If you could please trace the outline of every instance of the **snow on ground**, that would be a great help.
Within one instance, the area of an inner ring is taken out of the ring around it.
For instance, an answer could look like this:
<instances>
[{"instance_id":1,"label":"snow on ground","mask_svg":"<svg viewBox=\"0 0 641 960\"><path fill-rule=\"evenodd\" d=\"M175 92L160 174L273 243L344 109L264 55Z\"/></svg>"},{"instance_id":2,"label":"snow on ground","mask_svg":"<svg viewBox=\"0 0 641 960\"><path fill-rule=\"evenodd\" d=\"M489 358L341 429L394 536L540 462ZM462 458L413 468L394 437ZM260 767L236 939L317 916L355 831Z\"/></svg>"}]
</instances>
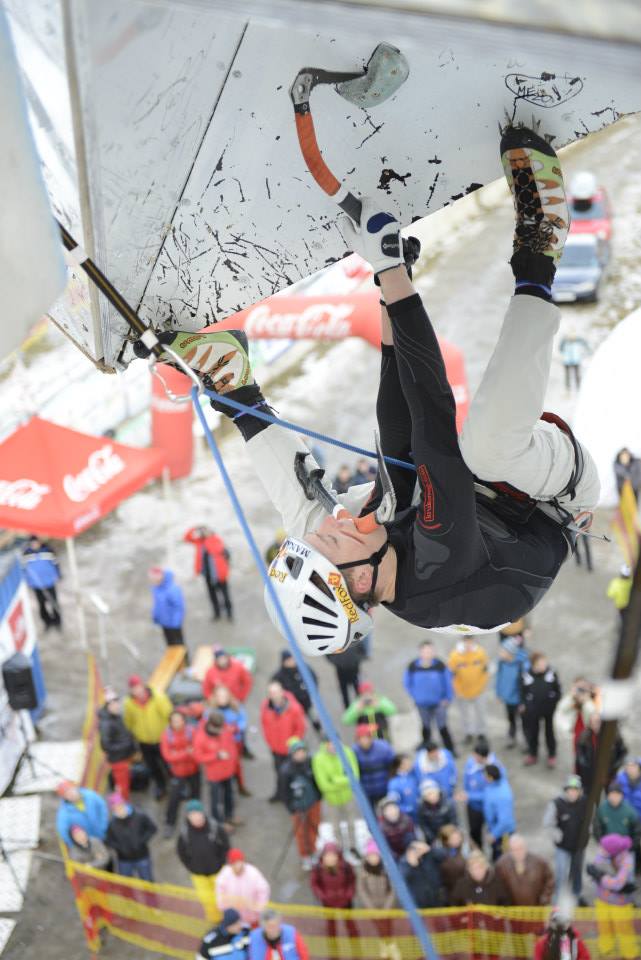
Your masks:
<instances>
[{"instance_id":1,"label":"snow on ground","mask_svg":"<svg viewBox=\"0 0 641 960\"><path fill-rule=\"evenodd\" d=\"M166 542L171 545L172 563L188 600L186 635L191 646L212 642L255 646L258 653L258 675L249 708L251 724L257 724L259 702L282 645L262 608L262 588L208 452L199 444L193 476L175 483L167 504L158 485L147 488L78 540L78 559L85 590L99 593L113 608L108 632L109 659L102 669L109 681L122 689L128 672L151 669L163 649L162 639L149 622L148 566L163 559ZM476 387L495 340L512 283L508 266L512 226L511 209L506 205L488 212L454 235L430 261L430 273L418 283L438 332L463 348L472 390ZM624 313L641 303L640 243L641 187L637 173L641 159L641 123L632 120L588 142L565 166L569 172L588 165L610 191L616 215L612 268L599 304L563 308L562 331L575 327L595 345ZM606 584L620 562L615 546L596 541L593 546L596 569L592 575L568 561L548 596L532 616L532 648L546 651L566 687L579 672L598 679L608 669L614 639L615 617L604 595ZM270 390L270 398L280 414L358 444L371 445L379 354L364 343L352 342L316 348L288 379ZM4 956L11 960L45 953L50 960L79 960L86 955L81 931L60 867L38 861L33 865L28 902ZM42 637L41 652L49 690L49 710L41 726L44 737L61 740L77 735L83 715L85 690L84 657L75 633L73 603L64 580L61 598L66 620L65 634ZM271 760L255 728L249 741L258 758L247 766L248 782L254 796L242 802L240 812L246 821L234 840L269 874L287 837L289 822L283 810L264 803L272 786ZM570 769L569 745L562 744L558 771L523 770L518 752L504 753L505 723L500 707L491 696L490 732L494 747L507 764L516 793L518 826L539 850L550 852L540 827L543 808ZM227 540L232 553L232 591L237 615L233 626L212 624L202 585L192 577L192 550L180 540L187 527L206 520ZM410 708L401 686L402 670L423 633L380 611L376 616L374 655L363 671L406 712ZM271 541L280 521L266 503L237 436L230 430L223 443L225 459L261 549ZM273 894L276 899L312 902L307 879L299 870L296 855L290 850ZM157 840L154 849L158 878L183 883L188 879L174 856L172 841ZM574 398L565 394L560 361L554 361L548 406L571 418ZM341 713L332 667L318 663L319 682L335 720ZM641 750L639 708L624 724L623 733L633 751ZM110 940L103 955L124 960L142 956L135 948ZM54 802L48 799L44 827L51 851ZM52 376L61 352L38 364L43 376ZM57 915L56 938L43 930L43 915ZM349 457L328 448L329 472ZM594 527L607 531L608 515L600 514ZM140 652L138 660L120 643L124 638ZM451 641L437 638L439 649L446 656ZM95 621L89 622L92 647L97 645ZM162 812L151 800L143 801L158 818ZM459 716L452 710L452 727L459 736ZM494 654L495 639L485 641Z\"/></svg>"}]
</instances>

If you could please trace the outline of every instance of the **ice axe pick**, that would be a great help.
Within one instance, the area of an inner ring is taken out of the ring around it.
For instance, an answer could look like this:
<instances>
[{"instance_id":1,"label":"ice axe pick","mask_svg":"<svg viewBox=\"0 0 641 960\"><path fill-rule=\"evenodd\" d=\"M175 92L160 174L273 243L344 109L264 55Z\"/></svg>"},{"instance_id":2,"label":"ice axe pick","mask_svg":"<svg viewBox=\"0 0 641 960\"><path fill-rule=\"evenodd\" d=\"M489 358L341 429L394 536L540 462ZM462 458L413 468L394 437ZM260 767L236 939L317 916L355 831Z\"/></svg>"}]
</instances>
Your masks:
<instances>
[{"instance_id":1,"label":"ice axe pick","mask_svg":"<svg viewBox=\"0 0 641 960\"><path fill-rule=\"evenodd\" d=\"M304 67L298 73L290 89L290 95L293 102L298 139L301 151L310 172L320 187L359 225L362 205L361 201L342 184L330 170L323 157L318 144L311 111L310 100L313 89L320 84L332 84L340 96L352 103L363 108L374 107L391 97L409 76L409 64L399 49L383 41L374 50L366 66L358 72L334 72L312 67Z\"/></svg>"},{"instance_id":2,"label":"ice axe pick","mask_svg":"<svg viewBox=\"0 0 641 960\"><path fill-rule=\"evenodd\" d=\"M324 486L322 481L325 471L319 467L309 470L305 462L309 453L296 452L294 467L296 476L308 500L316 500L329 514L337 519L351 519L359 531L363 533L373 532L380 525L394 518L396 507L396 495L387 468L377 431L375 437L379 478L382 488L381 502L375 511L362 517L355 517L340 504L331 491Z\"/></svg>"}]
</instances>

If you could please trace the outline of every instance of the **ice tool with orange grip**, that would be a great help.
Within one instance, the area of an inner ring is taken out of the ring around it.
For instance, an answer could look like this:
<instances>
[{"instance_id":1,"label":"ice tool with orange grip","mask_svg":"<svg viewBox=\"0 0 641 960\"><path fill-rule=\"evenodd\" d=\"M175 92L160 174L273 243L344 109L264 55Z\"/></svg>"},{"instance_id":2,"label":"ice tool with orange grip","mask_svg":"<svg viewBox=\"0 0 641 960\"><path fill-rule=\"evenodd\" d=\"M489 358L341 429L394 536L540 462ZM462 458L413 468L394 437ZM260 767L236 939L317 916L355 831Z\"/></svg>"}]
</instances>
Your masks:
<instances>
[{"instance_id":1,"label":"ice tool with orange grip","mask_svg":"<svg viewBox=\"0 0 641 960\"><path fill-rule=\"evenodd\" d=\"M310 173L324 192L335 198L338 204L356 223L360 223L361 203L357 196L350 192L332 172L325 161L317 141L310 105L311 94L315 86L322 84L333 84L338 94L353 104L365 108L371 108L385 101L397 91L409 74L409 66L406 59L398 49L390 44L383 42L376 47L364 69L354 72L338 72L309 67L302 68L297 75L289 91L294 107L296 127L300 148Z\"/></svg>"}]
</instances>

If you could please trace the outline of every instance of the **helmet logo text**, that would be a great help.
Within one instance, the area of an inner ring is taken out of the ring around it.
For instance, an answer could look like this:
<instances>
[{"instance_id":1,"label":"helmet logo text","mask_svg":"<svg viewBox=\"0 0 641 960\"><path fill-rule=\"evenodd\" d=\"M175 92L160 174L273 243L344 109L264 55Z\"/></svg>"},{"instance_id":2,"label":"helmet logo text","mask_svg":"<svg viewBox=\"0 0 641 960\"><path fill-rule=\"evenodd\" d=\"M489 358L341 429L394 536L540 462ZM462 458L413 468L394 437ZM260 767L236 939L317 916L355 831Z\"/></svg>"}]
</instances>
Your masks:
<instances>
[{"instance_id":1,"label":"helmet logo text","mask_svg":"<svg viewBox=\"0 0 641 960\"><path fill-rule=\"evenodd\" d=\"M329 585L333 588L336 595L340 603L344 609L350 623L356 623L359 619L359 615L356 607L349 593L343 583L343 577L339 574L333 572L329 574L328 581Z\"/></svg>"}]
</instances>

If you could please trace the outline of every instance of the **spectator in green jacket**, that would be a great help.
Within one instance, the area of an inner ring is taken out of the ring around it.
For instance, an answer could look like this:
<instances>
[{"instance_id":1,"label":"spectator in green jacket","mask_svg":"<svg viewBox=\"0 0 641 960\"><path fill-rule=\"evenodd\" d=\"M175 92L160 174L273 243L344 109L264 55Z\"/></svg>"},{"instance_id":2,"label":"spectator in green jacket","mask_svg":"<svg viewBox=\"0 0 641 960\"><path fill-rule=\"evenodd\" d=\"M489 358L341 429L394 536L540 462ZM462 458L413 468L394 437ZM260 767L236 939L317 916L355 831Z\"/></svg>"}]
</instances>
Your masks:
<instances>
[{"instance_id":1,"label":"spectator in green jacket","mask_svg":"<svg viewBox=\"0 0 641 960\"><path fill-rule=\"evenodd\" d=\"M339 757L331 741L325 736L319 748L312 758L312 769L315 781L324 802L326 815L332 825L335 839L344 849L356 854L356 847L353 822L352 789ZM349 746L342 746L355 777L359 779L359 768L354 752Z\"/></svg>"},{"instance_id":2,"label":"spectator in green jacket","mask_svg":"<svg viewBox=\"0 0 641 960\"><path fill-rule=\"evenodd\" d=\"M633 807L625 800L622 786L618 782L614 781L608 786L606 796L598 806L593 825L593 832L596 840L600 841L602 837L611 834L616 834L630 837L633 842L633 847L637 845L641 827L637 813Z\"/></svg>"},{"instance_id":3,"label":"spectator in green jacket","mask_svg":"<svg viewBox=\"0 0 641 960\"><path fill-rule=\"evenodd\" d=\"M389 698L379 695L375 691L374 684L368 681L359 683L357 699L353 701L345 711L342 718L342 723L346 725L355 726L361 723L366 723L376 727L377 738L388 739L388 717L397 713L397 709L395 705Z\"/></svg>"}]
</instances>

